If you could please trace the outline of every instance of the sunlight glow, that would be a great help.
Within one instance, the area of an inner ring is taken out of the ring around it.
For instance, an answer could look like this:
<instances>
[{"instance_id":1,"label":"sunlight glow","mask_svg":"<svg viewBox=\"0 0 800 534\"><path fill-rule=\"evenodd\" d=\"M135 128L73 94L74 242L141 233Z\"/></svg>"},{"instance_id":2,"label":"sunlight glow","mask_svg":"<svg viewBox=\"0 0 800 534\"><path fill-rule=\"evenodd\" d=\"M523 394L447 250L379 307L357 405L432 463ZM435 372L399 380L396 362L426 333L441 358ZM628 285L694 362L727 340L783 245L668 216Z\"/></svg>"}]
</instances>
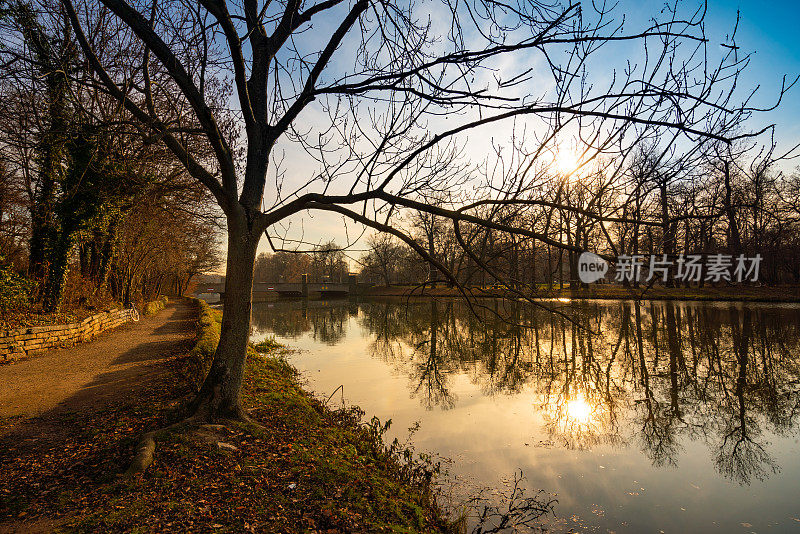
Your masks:
<instances>
[{"instance_id":1,"label":"sunlight glow","mask_svg":"<svg viewBox=\"0 0 800 534\"><path fill-rule=\"evenodd\" d=\"M582 395L579 395L578 397L567 402L567 414L570 419L579 424L584 425L588 424L591 420L593 410L590 404L586 402Z\"/></svg>"},{"instance_id":2,"label":"sunlight glow","mask_svg":"<svg viewBox=\"0 0 800 534\"><path fill-rule=\"evenodd\" d=\"M560 149L556 155L553 162L556 172L563 175L570 175L578 169L580 162L576 153L568 149Z\"/></svg>"},{"instance_id":3,"label":"sunlight glow","mask_svg":"<svg viewBox=\"0 0 800 534\"><path fill-rule=\"evenodd\" d=\"M567 448L580 450L590 448L598 444L613 442L616 438L613 432L613 425L610 417L611 413L603 404L592 400L592 395L586 395L578 386L578 391L572 394L557 394L545 401L543 405L548 432L552 440L562 443Z\"/></svg>"}]
</instances>

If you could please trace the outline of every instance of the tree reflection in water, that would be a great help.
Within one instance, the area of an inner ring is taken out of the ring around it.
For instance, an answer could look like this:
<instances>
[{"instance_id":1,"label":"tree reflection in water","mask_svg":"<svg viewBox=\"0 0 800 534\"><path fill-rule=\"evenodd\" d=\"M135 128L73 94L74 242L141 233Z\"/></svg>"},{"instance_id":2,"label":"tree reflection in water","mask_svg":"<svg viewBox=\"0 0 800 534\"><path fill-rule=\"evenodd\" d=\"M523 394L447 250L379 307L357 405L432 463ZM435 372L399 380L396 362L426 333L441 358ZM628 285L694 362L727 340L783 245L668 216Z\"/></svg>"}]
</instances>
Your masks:
<instances>
[{"instance_id":1,"label":"tree reflection in water","mask_svg":"<svg viewBox=\"0 0 800 534\"><path fill-rule=\"evenodd\" d=\"M263 306L254 308L253 327L285 337L295 337L306 332L322 343L336 344L344 338L349 317L356 317L360 327L370 334L370 354L389 363L409 379L410 392L428 409L450 409L459 402L449 385L455 375L465 375L487 395L531 394L534 408L542 414L551 442L577 450L602 444L639 447L656 466L675 465L684 438L703 441L710 449L719 473L742 484L764 479L779 468L768 452L765 434L783 435L795 430L800 409L800 310L793 307L726 305L662 302L592 302L568 305L574 323L542 310L508 301L489 301L475 316L465 304L451 300L417 300L322 303L317 302L282 304L278 313Z\"/></svg>"}]
</instances>

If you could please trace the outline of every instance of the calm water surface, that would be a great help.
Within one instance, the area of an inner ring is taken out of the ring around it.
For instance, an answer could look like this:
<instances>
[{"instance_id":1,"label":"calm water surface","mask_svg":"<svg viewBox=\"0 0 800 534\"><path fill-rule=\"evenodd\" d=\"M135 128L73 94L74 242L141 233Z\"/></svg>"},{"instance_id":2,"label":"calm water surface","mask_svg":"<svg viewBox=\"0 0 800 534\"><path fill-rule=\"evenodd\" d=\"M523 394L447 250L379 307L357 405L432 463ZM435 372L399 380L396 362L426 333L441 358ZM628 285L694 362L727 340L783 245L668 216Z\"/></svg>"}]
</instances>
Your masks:
<instances>
[{"instance_id":1,"label":"calm water surface","mask_svg":"<svg viewBox=\"0 0 800 534\"><path fill-rule=\"evenodd\" d=\"M406 438L410 426L421 423L412 440L417 450L437 453L452 460L447 469L468 488L490 487L502 492L521 471L529 495L541 489L559 500L545 525L554 532L800 532L800 453L798 425L800 414L800 307L787 305L633 302L548 303L568 317L510 302L484 301L474 315L464 303L450 300L380 301L281 301L253 305L253 340L270 335L300 350L289 357L313 390L326 398L343 385L344 400L383 420L392 419L392 437ZM330 403L342 403L340 391Z\"/></svg>"}]
</instances>

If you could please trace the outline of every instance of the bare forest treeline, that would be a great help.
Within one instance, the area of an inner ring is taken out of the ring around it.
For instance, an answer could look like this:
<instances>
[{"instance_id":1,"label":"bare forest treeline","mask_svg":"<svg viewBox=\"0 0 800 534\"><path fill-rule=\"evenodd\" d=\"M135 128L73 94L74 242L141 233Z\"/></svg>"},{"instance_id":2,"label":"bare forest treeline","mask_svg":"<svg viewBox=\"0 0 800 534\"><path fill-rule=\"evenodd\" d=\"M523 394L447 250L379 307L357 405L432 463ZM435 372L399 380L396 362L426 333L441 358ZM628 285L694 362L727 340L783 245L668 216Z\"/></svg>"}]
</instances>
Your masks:
<instances>
[{"instance_id":1,"label":"bare forest treeline","mask_svg":"<svg viewBox=\"0 0 800 534\"><path fill-rule=\"evenodd\" d=\"M254 282L284 282L299 283L303 274L308 275L308 282L328 282L345 283L349 272L349 267L345 259L345 253L335 242L331 241L315 247L311 253L278 251L273 254L267 253L260 253L256 259L254 270Z\"/></svg>"},{"instance_id":2,"label":"bare forest treeline","mask_svg":"<svg viewBox=\"0 0 800 534\"><path fill-rule=\"evenodd\" d=\"M476 225L461 224L460 238L448 218L416 212L400 220L417 242L464 286L482 286L507 283L515 288L561 287L578 285L577 259L582 249L612 257L642 255L644 276L651 254L660 259L666 254L673 261L680 255L709 256L719 254L750 257L762 256L758 284L800 284L800 173L783 171L784 158L771 147L744 142L732 145L712 144L703 153L671 159L669 150L652 143L639 148L624 164L592 158L571 172L544 171L524 202L508 206L489 205L478 208L482 217L549 236L578 249L567 249L532 238ZM361 280L381 285L410 284L446 280L410 247L388 235L376 234L368 240L368 251L360 258ZM672 271L665 285L677 285ZM705 275L694 285L705 285Z\"/></svg>"},{"instance_id":3,"label":"bare forest treeline","mask_svg":"<svg viewBox=\"0 0 800 534\"><path fill-rule=\"evenodd\" d=\"M672 160L652 144L640 148L618 169L615 162L592 158L569 173L546 168L524 203L500 208L494 205L478 208L483 218L547 235L580 250L570 250L532 238L476 225L461 224L461 241L470 245L463 248L450 218L409 210L394 218L396 227L402 227L417 245L454 275L454 280L466 287L508 284L517 289L576 286L578 251L587 250L613 258L622 255L642 255L645 276L649 257L701 255L761 256L758 284L800 284L800 172L785 172L785 158L757 143L741 142L731 146L711 145L705 153ZM313 281L343 280L348 268L343 256L350 256L361 281L384 286L441 283L455 285L407 244L386 233L376 233L364 240L360 256L331 241L308 253L283 251L258 255L254 280L298 282L302 273L308 273ZM673 272L665 285L676 285ZM706 285L704 275L695 285Z\"/></svg>"},{"instance_id":4,"label":"bare forest treeline","mask_svg":"<svg viewBox=\"0 0 800 534\"><path fill-rule=\"evenodd\" d=\"M5 40L0 59L0 265L4 270L4 281L20 278L16 306L28 305L51 312L109 298L120 301L149 300L160 294L183 294L192 276L219 265L217 216L210 208L210 194L188 174L182 164L153 137L145 135L117 103L87 81L91 74L69 25L57 17L45 15L34 6L22 2L0 3L0 24ZM108 24L98 29L98 38L114 29ZM180 121L182 110L172 110L174 121Z\"/></svg>"},{"instance_id":5,"label":"bare forest treeline","mask_svg":"<svg viewBox=\"0 0 800 534\"><path fill-rule=\"evenodd\" d=\"M636 149L614 158L593 150L578 154L573 168L531 164L535 158L503 159L500 155L482 171L488 184L497 172L503 178L527 175L525 188L515 191L514 200L467 204L478 224L463 220L454 226L453 213L470 200L457 195L429 194L424 210L410 204L396 210L391 223L404 230L404 241L389 233L375 234L366 241L368 250L355 261L362 281L384 285L438 282L468 286L506 283L516 288L576 285L578 250L590 250L611 256L628 255L728 254L763 257L759 281L770 284L800 283L800 174L786 171L785 154L776 153L776 142L744 137L732 143L711 140L690 151L679 150L667 139L643 138ZM68 282L78 287L67 299L107 292L118 300L147 299L163 292L183 293L193 275L218 267L217 218L210 193L153 134L143 129L117 101L96 86L70 25L23 2L3 4L0 24L11 38L3 49L0 76L0 256L4 269L24 273L31 281L30 297L50 312L62 306ZM313 281L342 281L350 270L340 246L331 241L306 252L261 253L254 265L254 281L296 281L306 272ZM201 159L212 156L207 145L193 136L186 110L155 99L144 104L180 126L181 141ZM209 100L222 103L230 94L222 83L209 80ZM222 134L234 140L238 133L234 118L223 115ZM716 125L720 132L733 137L741 123ZM97 40L115 29L113 21L97 27ZM522 228L526 232L508 232L507 228ZM548 236L552 243L535 236Z\"/></svg>"}]
</instances>

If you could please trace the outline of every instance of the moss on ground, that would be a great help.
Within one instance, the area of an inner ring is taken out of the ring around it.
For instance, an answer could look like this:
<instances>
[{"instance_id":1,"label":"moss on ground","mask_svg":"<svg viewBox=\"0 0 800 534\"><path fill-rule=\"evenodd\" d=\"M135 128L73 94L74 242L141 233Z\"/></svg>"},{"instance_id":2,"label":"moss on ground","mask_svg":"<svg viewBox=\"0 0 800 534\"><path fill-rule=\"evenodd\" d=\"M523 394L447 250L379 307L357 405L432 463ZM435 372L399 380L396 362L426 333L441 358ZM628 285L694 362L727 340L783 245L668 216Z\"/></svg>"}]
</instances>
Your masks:
<instances>
[{"instance_id":1,"label":"moss on ground","mask_svg":"<svg viewBox=\"0 0 800 534\"><path fill-rule=\"evenodd\" d=\"M150 316L154 315L160 311L164 309L168 302L168 297L162 296L157 299L153 301L146 303L143 308L142 312L144 316Z\"/></svg>"},{"instance_id":2,"label":"moss on ground","mask_svg":"<svg viewBox=\"0 0 800 534\"><path fill-rule=\"evenodd\" d=\"M222 311L211 308L204 300L194 299L198 312L197 332L194 346L189 355L189 377L198 387L210 368L216 348L219 343Z\"/></svg>"}]
</instances>

